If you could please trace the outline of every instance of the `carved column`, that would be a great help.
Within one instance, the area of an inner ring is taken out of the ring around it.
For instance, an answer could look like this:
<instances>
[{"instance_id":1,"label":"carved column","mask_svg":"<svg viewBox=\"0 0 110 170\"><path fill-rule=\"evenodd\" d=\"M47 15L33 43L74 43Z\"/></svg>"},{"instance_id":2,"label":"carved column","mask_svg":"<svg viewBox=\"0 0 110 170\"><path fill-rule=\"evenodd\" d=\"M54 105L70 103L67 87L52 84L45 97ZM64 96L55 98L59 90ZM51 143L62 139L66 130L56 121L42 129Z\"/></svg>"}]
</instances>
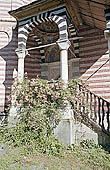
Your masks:
<instances>
[{"instance_id":1,"label":"carved column","mask_svg":"<svg viewBox=\"0 0 110 170\"><path fill-rule=\"evenodd\" d=\"M18 109L15 105L15 100L16 98L15 93L12 97L11 105L9 117L8 115L8 127L11 128L15 126L16 126L16 124L18 120L19 114L18 115L19 107ZM24 61L26 54L25 48L24 50L18 49L17 48L16 53L18 57L18 73L17 77L18 75L18 79L21 83L23 81L24 75ZM12 89L13 91L13 87L12 85Z\"/></svg>"},{"instance_id":2,"label":"carved column","mask_svg":"<svg viewBox=\"0 0 110 170\"><path fill-rule=\"evenodd\" d=\"M24 61L26 54L26 53L25 49L19 50L21 49L17 49L16 52L16 53L18 57L18 79L19 81L23 81L24 75Z\"/></svg>"},{"instance_id":3,"label":"carved column","mask_svg":"<svg viewBox=\"0 0 110 170\"><path fill-rule=\"evenodd\" d=\"M62 118L59 124L55 130L54 131L55 138L56 136L61 141L68 146L74 143L73 132L73 124L74 126L73 122L74 116L73 118L74 113L73 115L73 109L72 111L71 106L68 101L65 101L65 105L61 110L61 114ZM60 50L60 64L61 78L64 82L65 85L63 86L67 87L68 79L68 49L70 46L70 41L68 40L63 40L65 41L57 42L59 46Z\"/></svg>"},{"instance_id":4,"label":"carved column","mask_svg":"<svg viewBox=\"0 0 110 170\"><path fill-rule=\"evenodd\" d=\"M68 40L64 40L66 41L58 42L58 43L60 50L60 66L61 78L64 82L66 85L68 81L68 49L70 46L70 41Z\"/></svg>"}]
</instances>

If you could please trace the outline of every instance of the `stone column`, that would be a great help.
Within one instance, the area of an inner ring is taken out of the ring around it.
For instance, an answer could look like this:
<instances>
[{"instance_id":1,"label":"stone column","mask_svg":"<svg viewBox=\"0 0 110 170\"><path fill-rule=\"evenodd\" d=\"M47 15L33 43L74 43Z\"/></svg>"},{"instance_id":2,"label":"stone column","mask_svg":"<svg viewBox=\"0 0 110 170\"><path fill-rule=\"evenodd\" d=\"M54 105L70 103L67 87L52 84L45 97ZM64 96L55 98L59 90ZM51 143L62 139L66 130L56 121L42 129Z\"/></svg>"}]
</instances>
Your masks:
<instances>
[{"instance_id":1,"label":"stone column","mask_svg":"<svg viewBox=\"0 0 110 170\"><path fill-rule=\"evenodd\" d=\"M70 145L74 143L73 132L73 124L74 126L73 121L74 117L73 116L73 109L72 111L71 106L68 101L65 101L65 103L66 107L65 107L60 110L62 118L59 124L55 130L54 131L54 136L56 137L65 144L68 145ZM61 78L64 82L66 88L68 81L68 49L70 46L70 41L68 40L63 40L65 41L57 42L59 46L60 50L60 64Z\"/></svg>"},{"instance_id":2,"label":"stone column","mask_svg":"<svg viewBox=\"0 0 110 170\"><path fill-rule=\"evenodd\" d=\"M24 75L24 61L26 54L26 53L25 49L19 50L21 49L17 49L16 52L16 53L18 57L18 79L19 81L23 81Z\"/></svg>"},{"instance_id":3,"label":"stone column","mask_svg":"<svg viewBox=\"0 0 110 170\"><path fill-rule=\"evenodd\" d=\"M75 137L74 130L74 114L72 109L69 103L68 104L68 100L67 103L68 105L62 109L60 110L62 118L61 119L61 120L56 128L55 130L54 128L54 136L57 138L66 145L68 146L74 143L75 142L75 138L74 135Z\"/></svg>"},{"instance_id":4,"label":"stone column","mask_svg":"<svg viewBox=\"0 0 110 170\"><path fill-rule=\"evenodd\" d=\"M8 117L8 125L9 129L16 126L17 120L18 122L19 112L19 108L15 107L15 102L16 96L13 95L12 98L11 104L10 113ZM18 49L17 48L16 53L18 57L18 75L17 76L19 81L22 82L24 77L24 61L26 54L25 48L24 50ZM12 89L13 91L13 87L12 85Z\"/></svg>"},{"instance_id":5,"label":"stone column","mask_svg":"<svg viewBox=\"0 0 110 170\"><path fill-rule=\"evenodd\" d=\"M68 81L68 49L70 46L70 41L69 40L65 40L65 41L58 42L58 43L60 50L60 66L61 78L64 82L66 85Z\"/></svg>"}]
</instances>

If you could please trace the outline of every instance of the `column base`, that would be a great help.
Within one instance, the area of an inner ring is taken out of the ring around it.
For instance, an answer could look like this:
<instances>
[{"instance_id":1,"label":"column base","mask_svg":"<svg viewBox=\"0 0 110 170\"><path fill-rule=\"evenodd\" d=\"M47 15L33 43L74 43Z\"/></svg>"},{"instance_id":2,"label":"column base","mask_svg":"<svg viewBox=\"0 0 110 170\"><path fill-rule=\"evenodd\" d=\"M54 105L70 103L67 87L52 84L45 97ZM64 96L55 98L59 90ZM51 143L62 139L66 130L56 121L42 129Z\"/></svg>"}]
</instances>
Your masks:
<instances>
[{"instance_id":1,"label":"column base","mask_svg":"<svg viewBox=\"0 0 110 170\"><path fill-rule=\"evenodd\" d=\"M54 136L60 140L61 142L68 146L74 143L73 129L74 123L73 119L74 119L73 111L70 106L67 106L65 109L61 110L62 119L61 120L59 124L54 131Z\"/></svg>"},{"instance_id":2,"label":"column base","mask_svg":"<svg viewBox=\"0 0 110 170\"><path fill-rule=\"evenodd\" d=\"M19 109L17 107L13 106L10 108L10 112L8 118L8 128L10 128L15 127L18 121L19 115L18 111L19 113Z\"/></svg>"}]
</instances>

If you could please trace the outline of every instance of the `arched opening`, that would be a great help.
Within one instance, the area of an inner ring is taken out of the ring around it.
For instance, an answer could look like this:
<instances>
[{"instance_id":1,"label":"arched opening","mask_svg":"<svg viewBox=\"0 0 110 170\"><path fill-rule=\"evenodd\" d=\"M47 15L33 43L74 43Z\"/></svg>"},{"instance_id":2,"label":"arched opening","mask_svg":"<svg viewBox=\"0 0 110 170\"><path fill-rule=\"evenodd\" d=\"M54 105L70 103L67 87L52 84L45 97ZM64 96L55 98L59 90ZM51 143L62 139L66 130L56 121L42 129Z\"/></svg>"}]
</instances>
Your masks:
<instances>
[{"instance_id":1,"label":"arched opening","mask_svg":"<svg viewBox=\"0 0 110 170\"><path fill-rule=\"evenodd\" d=\"M24 61L27 51L32 50L32 49L33 48L29 49L26 49L27 39L29 39L29 34L35 38L37 37L38 43L37 41L37 45L39 45L43 45L40 47L38 46L37 47L37 48L32 47L35 49L40 49L40 51L44 51L44 56L41 57L41 59L44 63L45 59L45 52L46 51L39 48L41 48L48 47L41 44L47 42L51 41L50 42L58 45L60 50L60 68L59 66L60 74L61 78L66 82L68 81L68 56L67 52L70 45L70 41L69 43L68 38L67 24L66 19L60 16L55 15L52 13L51 12L48 16L48 13L44 13L42 14L38 14L38 15L33 17L29 20L25 21L25 25L20 25L18 32L18 51L16 51L17 54L19 59L18 60L18 78L19 80L23 80L25 68L24 67ZM34 29L34 32L37 28L37 32L42 32L42 33L37 36L37 33L32 32ZM54 38L53 39L53 35L51 39L50 38L52 34L56 34ZM46 24L42 24L43 22L49 24ZM46 30L43 32L42 31L42 30ZM45 25L46 25L48 26L46 27ZM48 45L49 47L50 45L50 44ZM54 44L51 44L52 46ZM38 36L40 35L40 37ZM57 40L57 43L56 42Z\"/></svg>"},{"instance_id":2,"label":"arched opening","mask_svg":"<svg viewBox=\"0 0 110 170\"><path fill-rule=\"evenodd\" d=\"M35 78L38 76L40 76L45 79L48 79L48 76L43 75L44 70L47 70L48 72L48 63L59 61L60 61L60 51L58 46L57 44L53 46L43 47L42 48L29 50L29 55L28 55L25 57L24 72L27 73L29 78ZM38 25L39 26L34 27L30 33L29 33L26 45L26 49L33 48L38 46L42 46L48 44L50 44L56 42L59 38L59 30L57 25L55 22L51 21L48 20L48 21L43 22ZM43 66L43 62L47 64L47 66L44 63L44 68ZM60 72L60 70L57 71Z\"/></svg>"}]
</instances>

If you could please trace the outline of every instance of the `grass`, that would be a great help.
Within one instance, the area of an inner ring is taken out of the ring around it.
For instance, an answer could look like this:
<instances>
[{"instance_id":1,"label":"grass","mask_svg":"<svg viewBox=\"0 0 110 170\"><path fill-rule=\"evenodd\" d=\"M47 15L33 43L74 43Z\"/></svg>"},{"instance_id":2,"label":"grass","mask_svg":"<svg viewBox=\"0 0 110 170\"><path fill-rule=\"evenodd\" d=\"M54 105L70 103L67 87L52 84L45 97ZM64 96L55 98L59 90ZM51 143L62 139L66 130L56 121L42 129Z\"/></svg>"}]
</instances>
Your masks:
<instances>
[{"instance_id":1,"label":"grass","mask_svg":"<svg viewBox=\"0 0 110 170\"><path fill-rule=\"evenodd\" d=\"M40 153L36 151L31 153L22 147L20 148L6 147L4 154L3 153L0 157L0 170L110 170L110 156L109 152L104 149L100 147L95 147L90 145L89 147L78 145L76 145L67 151L66 149L61 157L57 157L50 155Z\"/></svg>"},{"instance_id":2,"label":"grass","mask_svg":"<svg viewBox=\"0 0 110 170\"><path fill-rule=\"evenodd\" d=\"M32 154L26 154L26 152L21 148L17 148L15 149L9 148L6 152L0 159L0 170L22 170L24 169L29 170L32 168L30 167L35 167L36 170L44 170L42 169L49 170L88 170L88 168L85 169L85 167L82 163L80 160L80 164L79 165L79 160L73 155L75 154L65 153L65 156L61 157L49 156L45 154L43 154L36 152Z\"/></svg>"}]
</instances>

